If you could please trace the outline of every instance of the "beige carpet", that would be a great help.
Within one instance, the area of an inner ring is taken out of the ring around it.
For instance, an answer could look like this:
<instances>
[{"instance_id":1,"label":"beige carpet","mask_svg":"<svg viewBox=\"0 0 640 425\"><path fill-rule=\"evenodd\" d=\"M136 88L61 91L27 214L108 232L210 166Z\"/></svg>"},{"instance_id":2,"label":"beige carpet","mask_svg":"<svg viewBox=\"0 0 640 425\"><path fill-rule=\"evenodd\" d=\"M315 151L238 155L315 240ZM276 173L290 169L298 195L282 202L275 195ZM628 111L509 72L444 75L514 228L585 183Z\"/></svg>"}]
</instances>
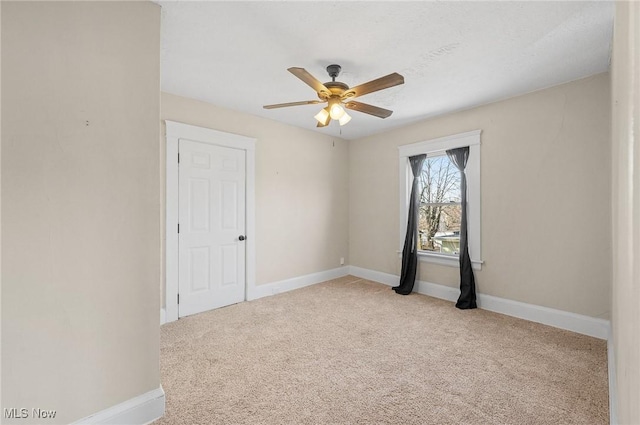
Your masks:
<instances>
[{"instance_id":1,"label":"beige carpet","mask_svg":"<svg viewBox=\"0 0 640 425\"><path fill-rule=\"evenodd\" d=\"M251 302L247 302L186 318L163 326L161 333L161 377L166 396L166 415L156 424L524 424L608 424L608 395L606 349L605 341L481 310L461 311L448 302L421 295L400 296L384 285L349 276L343 278Z\"/></svg>"}]
</instances>

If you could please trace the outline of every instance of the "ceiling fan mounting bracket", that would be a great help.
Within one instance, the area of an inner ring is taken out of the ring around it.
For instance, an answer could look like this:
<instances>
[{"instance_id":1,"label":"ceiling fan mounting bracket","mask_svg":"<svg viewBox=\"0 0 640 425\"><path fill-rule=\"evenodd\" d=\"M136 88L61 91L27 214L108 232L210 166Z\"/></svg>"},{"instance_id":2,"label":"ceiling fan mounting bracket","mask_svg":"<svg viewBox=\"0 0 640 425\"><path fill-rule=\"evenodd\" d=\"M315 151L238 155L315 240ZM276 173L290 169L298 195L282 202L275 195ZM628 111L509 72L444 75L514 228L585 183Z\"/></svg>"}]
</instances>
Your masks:
<instances>
[{"instance_id":1,"label":"ceiling fan mounting bracket","mask_svg":"<svg viewBox=\"0 0 640 425\"><path fill-rule=\"evenodd\" d=\"M332 81L335 81L341 71L341 66L336 64L332 64L326 67L326 69L329 75L332 79Z\"/></svg>"}]
</instances>

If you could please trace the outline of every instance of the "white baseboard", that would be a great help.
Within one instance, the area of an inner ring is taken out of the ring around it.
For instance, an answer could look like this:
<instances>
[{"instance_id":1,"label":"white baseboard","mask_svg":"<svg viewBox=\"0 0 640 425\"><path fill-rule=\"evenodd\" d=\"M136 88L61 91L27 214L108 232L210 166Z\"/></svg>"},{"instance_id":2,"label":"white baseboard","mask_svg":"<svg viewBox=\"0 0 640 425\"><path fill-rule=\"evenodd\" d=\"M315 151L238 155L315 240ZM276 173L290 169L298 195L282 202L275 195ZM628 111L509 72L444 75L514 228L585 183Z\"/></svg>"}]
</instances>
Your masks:
<instances>
[{"instance_id":1,"label":"white baseboard","mask_svg":"<svg viewBox=\"0 0 640 425\"><path fill-rule=\"evenodd\" d=\"M616 363L612 329L610 327L607 346L608 368L609 397L610 425L618 425L617 410L618 403L617 402L617 386Z\"/></svg>"},{"instance_id":2,"label":"white baseboard","mask_svg":"<svg viewBox=\"0 0 640 425\"><path fill-rule=\"evenodd\" d=\"M337 268L310 274L288 279L255 286L247 290L247 300L249 301L304 287L330 280L349 275L349 265Z\"/></svg>"},{"instance_id":3,"label":"white baseboard","mask_svg":"<svg viewBox=\"0 0 640 425\"><path fill-rule=\"evenodd\" d=\"M606 340L609 333L609 321L606 320L545 307L520 302L483 294L477 294L477 303L479 308L543 324ZM415 292L454 302L456 301L459 295L459 289L423 281L418 281L414 288ZM399 282L399 276L349 265L349 274L395 287Z\"/></svg>"},{"instance_id":4,"label":"white baseboard","mask_svg":"<svg viewBox=\"0 0 640 425\"><path fill-rule=\"evenodd\" d=\"M92 425L96 424L103 425L143 425L151 423L164 415L165 409L165 394L161 385L160 387L116 405L74 422L72 425Z\"/></svg>"},{"instance_id":5,"label":"white baseboard","mask_svg":"<svg viewBox=\"0 0 640 425\"><path fill-rule=\"evenodd\" d=\"M477 301L480 308L523 319L567 330L605 340L608 338L608 333L609 321L602 319L592 317L536 305L524 303L482 294L477 294Z\"/></svg>"},{"instance_id":6,"label":"white baseboard","mask_svg":"<svg viewBox=\"0 0 640 425\"><path fill-rule=\"evenodd\" d=\"M418 293L454 302L456 301L459 295L459 291L458 289L442 285L421 281L417 281L414 287L414 291ZM362 268L354 266L349 266L350 274L357 277L382 283L391 286L397 286L399 283L399 276L382 272Z\"/></svg>"},{"instance_id":7,"label":"white baseboard","mask_svg":"<svg viewBox=\"0 0 640 425\"><path fill-rule=\"evenodd\" d=\"M284 292L285 292L345 276L349 274L349 265L337 268L323 271L297 277L265 284L252 286L247 287L246 300L250 301ZM160 325L167 323L166 309L161 308L160 315Z\"/></svg>"}]
</instances>

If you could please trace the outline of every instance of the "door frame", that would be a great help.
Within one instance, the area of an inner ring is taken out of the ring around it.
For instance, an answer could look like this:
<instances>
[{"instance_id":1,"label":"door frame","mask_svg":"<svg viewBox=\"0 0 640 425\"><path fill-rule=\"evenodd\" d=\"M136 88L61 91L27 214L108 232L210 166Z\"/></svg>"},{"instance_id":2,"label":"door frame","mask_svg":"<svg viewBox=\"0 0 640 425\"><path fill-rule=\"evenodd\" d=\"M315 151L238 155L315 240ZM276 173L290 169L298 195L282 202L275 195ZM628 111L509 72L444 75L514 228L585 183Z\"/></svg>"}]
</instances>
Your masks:
<instances>
[{"instance_id":1,"label":"door frame","mask_svg":"<svg viewBox=\"0 0 640 425\"><path fill-rule=\"evenodd\" d=\"M177 231L179 212L179 185L178 162L179 140L183 139L236 149L244 150L246 163L245 214L246 237L245 244L245 291L244 300L248 300L248 293L255 285L255 250L256 244L255 221L255 149L256 139L234 134L177 122L165 120L166 158L166 173L165 248L165 306L166 322L178 321L178 304L177 299L179 283L179 240Z\"/></svg>"}]
</instances>

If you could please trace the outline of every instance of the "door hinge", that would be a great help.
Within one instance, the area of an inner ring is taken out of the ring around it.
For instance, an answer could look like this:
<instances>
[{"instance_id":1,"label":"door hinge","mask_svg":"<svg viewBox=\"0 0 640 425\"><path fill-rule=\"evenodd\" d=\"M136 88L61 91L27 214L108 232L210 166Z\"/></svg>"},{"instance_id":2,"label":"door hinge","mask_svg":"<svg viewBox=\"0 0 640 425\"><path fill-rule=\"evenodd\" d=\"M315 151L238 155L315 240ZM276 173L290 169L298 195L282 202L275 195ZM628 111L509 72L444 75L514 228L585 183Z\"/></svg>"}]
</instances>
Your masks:
<instances>
[{"instance_id":1,"label":"door hinge","mask_svg":"<svg viewBox=\"0 0 640 425\"><path fill-rule=\"evenodd\" d=\"M177 302L179 305L179 294L177 294Z\"/></svg>"},{"instance_id":2,"label":"door hinge","mask_svg":"<svg viewBox=\"0 0 640 425\"><path fill-rule=\"evenodd\" d=\"M180 232L179 222L177 225L177 233L181 233Z\"/></svg>"},{"instance_id":3,"label":"door hinge","mask_svg":"<svg viewBox=\"0 0 640 425\"><path fill-rule=\"evenodd\" d=\"M180 163L180 153L178 153L178 163Z\"/></svg>"}]
</instances>

